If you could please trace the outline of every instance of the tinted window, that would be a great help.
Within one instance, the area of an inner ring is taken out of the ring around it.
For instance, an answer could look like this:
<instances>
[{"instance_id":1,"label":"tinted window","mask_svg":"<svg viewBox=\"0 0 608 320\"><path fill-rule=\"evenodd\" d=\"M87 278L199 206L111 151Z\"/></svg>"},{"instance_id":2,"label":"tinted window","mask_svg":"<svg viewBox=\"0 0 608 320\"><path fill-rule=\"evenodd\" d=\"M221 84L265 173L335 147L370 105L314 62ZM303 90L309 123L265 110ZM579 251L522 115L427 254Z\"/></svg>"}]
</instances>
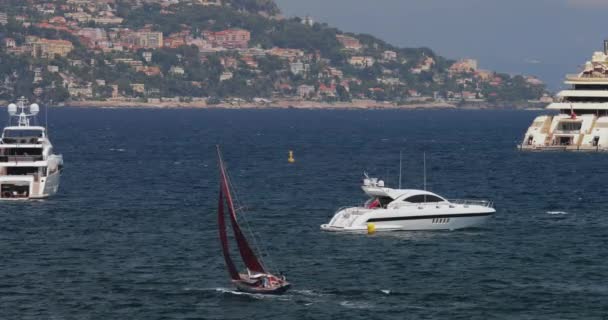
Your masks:
<instances>
[{"instance_id":1,"label":"tinted window","mask_svg":"<svg viewBox=\"0 0 608 320\"><path fill-rule=\"evenodd\" d=\"M559 126L560 131L561 130L568 131L573 131L580 130L582 125L582 122L561 122Z\"/></svg>"},{"instance_id":2,"label":"tinted window","mask_svg":"<svg viewBox=\"0 0 608 320\"><path fill-rule=\"evenodd\" d=\"M4 137L14 138L17 137L42 137L42 131L40 130L5 130L4 133Z\"/></svg>"},{"instance_id":3,"label":"tinted window","mask_svg":"<svg viewBox=\"0 0 608 320\"><path fill-rule=\"evenodd\" d=\"M389 197L379 197L378 200L379 200L382 207L385 208L389 203L393 201L393 199Z\"/></svg>"},{"instance_id":4,"label":"tinted window","mask_svg":"<svg viewBox=\"0 0 608 320\"><path fill-rule=\"evenodd\" d=\"M435 202L443 202L444 200L436 196L432 195L417 195L402 200L408 202L412 203L416 203Z\"/></svg>"}]
</instances>

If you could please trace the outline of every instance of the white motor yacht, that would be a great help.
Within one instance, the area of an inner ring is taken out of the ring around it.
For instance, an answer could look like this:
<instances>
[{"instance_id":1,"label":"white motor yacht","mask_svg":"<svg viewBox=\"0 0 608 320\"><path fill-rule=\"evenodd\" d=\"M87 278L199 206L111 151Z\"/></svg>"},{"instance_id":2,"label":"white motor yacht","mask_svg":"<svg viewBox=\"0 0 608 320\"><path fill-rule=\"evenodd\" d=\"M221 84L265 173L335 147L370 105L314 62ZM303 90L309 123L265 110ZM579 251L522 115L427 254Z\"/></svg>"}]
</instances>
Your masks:
<instances>
[{"instance_id":1,"label":"white motor yacht","mask_svg":"<svg viewBox=\"0 0 608 320\"><path fill-rule=\"evenodd\" d=\"M46 198L55 194L58 189L63 162L62 156L54 153L52 145L48 138L46 127L31 124L29 120L35 121L35 117L39 112L38 104L25 105L25 98L21 98L17 104L8 105L9 125L4 128L0 143L0 200L17 200ZM12 126L11 119L17 117L17 124Z\"/></svg>"},{"instance_id":2,"label":"white motor yacht","mask_svg":"<svg viewBox=\"0 0 608 320\"><path fill-rule=\"evenodd\" d=\"M365 178L362 189L370 198L364 205L340 209L334 216L328 224L321 225L321 229L327 231L360 232L368 230L368 224L373 224L376 231L419 230L453 230L479 226L495 213L492 202L481 200L448 200L436 194L424 190L406 189L393 189L384 186L384 182L375 178Z\"/></svg>"}]
</instances>

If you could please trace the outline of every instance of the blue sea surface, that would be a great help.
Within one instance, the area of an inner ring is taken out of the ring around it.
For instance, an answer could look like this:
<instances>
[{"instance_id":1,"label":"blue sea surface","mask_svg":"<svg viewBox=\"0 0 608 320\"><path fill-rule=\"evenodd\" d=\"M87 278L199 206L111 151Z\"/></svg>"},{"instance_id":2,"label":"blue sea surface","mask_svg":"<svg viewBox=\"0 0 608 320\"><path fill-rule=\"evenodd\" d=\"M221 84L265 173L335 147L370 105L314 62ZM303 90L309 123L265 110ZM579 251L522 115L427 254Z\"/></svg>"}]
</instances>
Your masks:
<instances>
[{"instance_id":1,"label":"blue sea surface","mask_svg":"<svg viewBox=\"0 0 608 320\"><path fill-rule=\"evenodd\" d=\"M50 134L56 150L65 156L65 168L58 196L45 201L0 203L0 319L507 319L608 319L608 187L608 153L521 153L515 148L538 111L454 111L450 110L378 111L79 109L57 108L49 113ZM489 199L496 203L497 214L481 228L448 232L402 232L353 235L320 232L319 225L328 222L337 208L365 201L360 185L364 171L385 179L389 185L397 186L400 149L403 153L403 187L420 188L423 182L423 155L426 151L429 190L449 198ZM254 229L268 265L284 272L294 287L286 295L274 297L239 294L232 289L222 258L217 233L216 213L219 184L214 145L223 146L224 156L241 204L247 209L240 219ZM297 163L287 163L288 151L293 150Z\"/></svg>"}]
</instances>

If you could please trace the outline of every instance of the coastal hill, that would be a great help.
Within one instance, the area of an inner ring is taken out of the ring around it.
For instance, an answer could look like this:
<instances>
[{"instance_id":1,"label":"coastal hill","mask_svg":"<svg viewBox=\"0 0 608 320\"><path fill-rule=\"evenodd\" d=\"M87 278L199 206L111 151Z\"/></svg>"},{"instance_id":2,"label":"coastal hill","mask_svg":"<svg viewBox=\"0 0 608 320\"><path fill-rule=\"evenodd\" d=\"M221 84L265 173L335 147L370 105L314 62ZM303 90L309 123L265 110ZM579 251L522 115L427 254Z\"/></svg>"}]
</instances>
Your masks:
<instances>
[{"instance_id":1,"label":"coastal hill","mask_svg":"<svg viewBox=\"0 0 608 320\"><path fill-rule=\"evenodd\" d=\"M222 103L270 105L277 104L336 103L343 106L356 101L373 101L391 105L436 104L499 106L516 106L547 98L544 83L533 76L513 75L479 69L475 59L450 60L436 54L429 48L399 48L370 35L347 33L308 17L284 18L273 0L1 0L0 5L0 99L13 100L22 95L42 101L65 102L73 104L152 104L190 102L202 106Z\"/></svg>"}]
</instances>

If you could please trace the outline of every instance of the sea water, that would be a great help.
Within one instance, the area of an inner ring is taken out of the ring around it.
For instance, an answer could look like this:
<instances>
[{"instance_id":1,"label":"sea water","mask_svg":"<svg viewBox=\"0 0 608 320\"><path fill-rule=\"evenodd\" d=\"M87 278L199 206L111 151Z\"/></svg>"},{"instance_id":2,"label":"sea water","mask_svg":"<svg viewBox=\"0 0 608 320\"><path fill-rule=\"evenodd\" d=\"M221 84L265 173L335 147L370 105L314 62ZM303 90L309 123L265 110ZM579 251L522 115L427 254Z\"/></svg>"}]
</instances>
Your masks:
<instances>
[{"instance_id":1,"label":"sea water","mask_svg":"<svg viewBox=\"0 0 608 320\"><path fill-rule=\"evenodd\" d=\"M608 231L608 153L522 153L515 148L538 111L374 111L81 109L57 108L49 113L49 133L56 150L64 155L65 166L58 196L45 201L0 203L0 319L492 319L605 319L608 309ZM490 199L496 203L497 214L481 228L448 232L402 232L353 235L320 232L319 225L327 223L338 208L363 202L365 197L360 188L363 172L384 179L389 186L398 186L399 152L403 151L403 187L422 188L424 151L427 159L428 189L448 198ZM218 243L216 214L219 185L214 145L222 144L225 159L240 202L241 223L253 229L267 265L284 272L294 287L286 295L275 297L236 293L230 285ZM287 151L293 150L296 162L290 165Z\"/></svg>"}]
</instances>

